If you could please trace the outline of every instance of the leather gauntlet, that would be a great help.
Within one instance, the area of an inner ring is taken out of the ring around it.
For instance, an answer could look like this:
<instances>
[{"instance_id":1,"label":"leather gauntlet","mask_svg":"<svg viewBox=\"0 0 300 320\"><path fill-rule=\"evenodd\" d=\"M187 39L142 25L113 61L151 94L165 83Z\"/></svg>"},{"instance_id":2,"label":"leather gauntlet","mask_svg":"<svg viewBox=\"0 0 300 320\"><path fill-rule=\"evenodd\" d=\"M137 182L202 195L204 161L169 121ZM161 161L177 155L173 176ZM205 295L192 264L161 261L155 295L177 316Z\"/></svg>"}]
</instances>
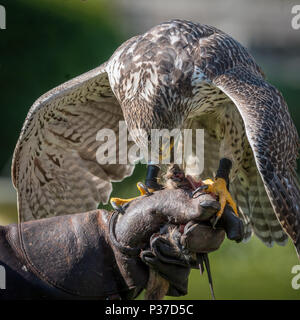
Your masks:
<instances>
[{"instance_id":1,"label":"leather gauntlet","mask_svg":"<svg viewBox=\"0 0 300 320\"><path fill-rule=\"evenodd\" d=\"M6 290L1 291L0 299L133 299L146 287L149 275L149 266L155 268L171 283L169 295L181 295L186 293L188 275L191 267L197 267L197 254L199 250L207 252L217 249L224 238L224 230L214 230L208 227L199 227L199 223L211 216L218 210L218 203L208 195L204 195L194 200L186 191L178 190L161 190L149 196L143 196L131 202L126 206L124 214L113 214L104 210L99 210L32 221L0 227L0 265L4 265L6 272ZM186 225L182 235L180 225Z\"/></svg>"}]
</instances>

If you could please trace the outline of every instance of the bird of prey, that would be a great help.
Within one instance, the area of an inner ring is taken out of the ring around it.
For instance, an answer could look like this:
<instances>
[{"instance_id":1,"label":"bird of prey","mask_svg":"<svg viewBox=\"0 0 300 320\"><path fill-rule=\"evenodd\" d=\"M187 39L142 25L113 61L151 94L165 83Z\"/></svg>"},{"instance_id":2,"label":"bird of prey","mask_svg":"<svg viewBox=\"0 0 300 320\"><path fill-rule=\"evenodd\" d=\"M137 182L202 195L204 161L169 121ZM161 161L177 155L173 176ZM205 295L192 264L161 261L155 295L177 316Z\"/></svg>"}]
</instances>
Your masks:
<instances>
[{"instance_id":1,"label":"bird of prey","mask_svg":"<svg viewBox=\"0 0 300 320\"><path fill-rule=\"evenodd\" d=\"M119 181L132 174L134 166L130 163L98 164L96 157L97 149L105 142L95 139L99 129L107 128L117 132L119 121L125 120L129 132L141 129L150 134L151 129L204 128L204 170L201 174L201 178L216 177L209 182L209 191L213 191L219 197L221 204L220 217L224 206L227 202L244 219L247 231L245 237L249 237L253 231L268 246L275 244L284 245L289 235L300 254L300 195L296 172L296 162L299 146L299 138L289 113L287 105L279 91L265 80L264 74L246 49L229 35L211 26L180 20L173 20L155 26L147 32L129 39L118 48L107 62L96 68L61 85L40 97L32 106L25 121L14 154L12 168L13 183L18 192L19 214L21 221L63 214L81 212L95 209L100 202L107 203L112 189L111 181ZM216 175L220 160L226 160L232 168L230 174L231 189L229 194L224 178ZM157 172L160 166L153 166L150 158L147 177L148 186L155 188ZM133 136L132 144L141 144L138 134ZM120 139L117 133L116 150L119 154ZM189 173L189 166L185 163L185 171Z\"/></svg>"}]
</instances>

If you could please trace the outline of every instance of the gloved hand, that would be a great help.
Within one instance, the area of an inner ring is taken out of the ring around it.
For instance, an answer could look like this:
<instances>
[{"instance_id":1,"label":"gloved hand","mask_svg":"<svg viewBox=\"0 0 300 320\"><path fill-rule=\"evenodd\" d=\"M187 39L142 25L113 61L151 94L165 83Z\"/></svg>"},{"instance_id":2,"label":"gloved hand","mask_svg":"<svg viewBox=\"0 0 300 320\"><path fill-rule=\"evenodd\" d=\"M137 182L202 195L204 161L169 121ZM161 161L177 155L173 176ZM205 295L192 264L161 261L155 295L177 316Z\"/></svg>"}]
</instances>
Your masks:
<instances>
[{"instance_id":1,"label":"gloved hand","mask_svg":"<svg viewBox=\"0 0 300 320\"><path fill-rule=\"evenodd\" d=\"M200 223L190 222L185 226L183 234L180 232L180 228L170 224L167 231L153 235L150 240L150 249L142 251L141 258L148 266L160 274L164 278L169 281L170 285L167 295L172 296L181 296L187 294L188 280L191 268L199 269L199 257L196 253L207 253L218 249L223 241L225 236L225 232L223 228L213 229L209 224L202 222Z\"/></svg>"},{"instance_id":2,"label":"gloved hand","mask_svg":"<svg viewBox=\"0 0 300 320\"><path fill-rule=\"evenodd\" d=\"M207 266L209 268L207 253L217 250L221 245L225 237L225 232L230 240L241 241L243 234L243 225L241 220L236 217L229 206L227 206L223 216L215 229L210 222L212 218L212 212L203 214L202 217L203 221L197 223L193 221L188 222L184 227L183 233L179 231L182 228L171 225L167 225L162 228L161 232L153 235L150 240L150 249L142 251L141 258L147 265L158 273L164 278L169 281L170 286L167 295L174 296L179 296L187 294L189 272L191 268L201 268L202 273L204 269L203 260L206 260ZM211 282L210 275L209 273L209 281ZM210 283L212 292L212 283Z\"/></svg>"},{"instance_id":3,"label":"gloved hand","mask_svg":"<svg viewBox=\"0 0 300 320\"><path fill-rule=\"evenodd\" d=\"M172 296L181 296L187 294L188 277L189 277L191 266L190 268L189 257L184 255L182 247L179 240L180 234L178 230L175 228L173 232L163 236L156 234L151 237L150 242L150 249L142 251L141 258L147 265L158 273L170 283L167 295Z\"/></svg>"},{"instance_id":4,"label":"gloved hand","mask_svg":"<svg viewBox=\"0 0 300 320\"><path fill-rule=\"evenodd\" d=\"M179 226L190 221L200 222L213 216L219 208L219 204L207 194L193 200L184 190L177 190L161 190L150 196L140 197L126 205L124 214L113 215L105 210L99 210L32 221L0 227L0 264L5 266L8 286L1 295L0 299L133 299L146 287L149 276L149 266L153 267L171 282L168 295L181 295L186 293L189 269L196 266L197 256L196 252L185 252L191 249L197 251L198 245L197 241L204 235L203 231L188 224L182 237ZM166 230L160 233L160 226L172 224L173 232ZM158 238L152 235L159 232ZM145 254L139 254L146 249Z\"/></svg>"}]
</instances>

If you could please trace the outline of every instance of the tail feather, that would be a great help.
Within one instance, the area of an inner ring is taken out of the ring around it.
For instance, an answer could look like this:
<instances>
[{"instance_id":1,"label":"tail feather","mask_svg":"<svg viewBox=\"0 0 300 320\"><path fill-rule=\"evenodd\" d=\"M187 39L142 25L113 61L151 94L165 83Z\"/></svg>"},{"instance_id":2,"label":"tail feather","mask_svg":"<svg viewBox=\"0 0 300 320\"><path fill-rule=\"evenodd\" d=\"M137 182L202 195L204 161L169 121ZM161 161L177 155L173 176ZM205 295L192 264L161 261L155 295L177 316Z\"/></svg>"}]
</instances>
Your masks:
<instances>
[{"instance_id":1,"label":"tail feather","mask_svg":"<svg viewBox=\"0 0 300 320\"><path fill-rule=\"evenodd\" d=\"M235 179L231 186L231 190L236 201L244 221L245 229L245 234L244 241L248 241L251 236L252 232L269 247L272 247L276 243L282 246L286 244L288 237L282 227L275 214L266 191L262 180L255 166L251 165L247 172L241 169L238 175L238 179Z\"/></svg>"},{"instance_id":2,"label":"tail feather","mask_svg":"<svg viewBox=\"0 0 300 320\"><path fill-rule=\"evenodd\" d=\"M299 185L295 173L291 171L287 171L284 175L279 173L274 173L273 178L269 180L267 185L268 189L267 190L272 203L272 205L281 224L286 232L292 240L295 246L298 255L300 258L300 196Z\"/></svg>"},{"instance_id":3,"label":"tail feather","mask_svg":"<svg viewBox=\"0 0 300 320\"><path fill-rule=\"evenodd\" d=\"M273 240L279 245L283 246L287 243L288 237L284 231L283 231L282 227L275 214L270 202L269 198L267 194L262 180L258 172L257 173L257 189L259 193L259 200L261 208L262 211L261 211L265 221L269 228L272 240Z\"/></svg>"}]
</instances>

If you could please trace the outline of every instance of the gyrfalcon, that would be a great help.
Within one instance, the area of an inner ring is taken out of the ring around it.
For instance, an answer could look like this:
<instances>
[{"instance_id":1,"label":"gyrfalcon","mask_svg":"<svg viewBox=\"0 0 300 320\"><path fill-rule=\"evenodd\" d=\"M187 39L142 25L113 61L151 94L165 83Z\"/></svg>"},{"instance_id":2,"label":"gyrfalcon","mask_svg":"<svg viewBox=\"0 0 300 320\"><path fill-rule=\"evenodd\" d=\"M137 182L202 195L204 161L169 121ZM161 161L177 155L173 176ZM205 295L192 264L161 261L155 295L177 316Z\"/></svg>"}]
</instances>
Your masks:
<instances>
[{"instance_id":1,"label":"gyrfalcon","mask_svg":"<svg viewBox=\"0 0 300 320\"><path fill-rule=\"evenodd\" d=\"M215 177L221 159L227 159L232 165L230 176L230 194L223 179L219 176L212 180L209 189L219 196L222 205L229 203L237 213L236 205L248 229L252 228L257 236L270 247L273 243L284 244L288 234L300 254L300 195L296 172L296 162L299 146L299 138L283 97L277 89L266 81L263 72L246 49L229 35L211 26L179 20L173 20L158 25L141 35L136 36L123 43L104 64L61 85L40 97L32 106L26 119L15 150L12 167L13 182L18 192L19 213L21 221L96 209L99 202L106 203L112 190L112 181L119 181L132 174L134 166L129 163L99 164L96 158L97 149L105 142L95 138L99 129L108 128L117 133L120 121L125 120L129 133L143 129L148 135L152 129L204 128L204 170L201 174L202 178ZM150 159L148 168L151 172L148 182L155 182L157 172ZM140 137L134 133L132 144L141 145ZM117 134L116 149L118 154L121 137ZM190 167L185 164L185 169L188 174Z\"/></svg>"}]
</instances>

